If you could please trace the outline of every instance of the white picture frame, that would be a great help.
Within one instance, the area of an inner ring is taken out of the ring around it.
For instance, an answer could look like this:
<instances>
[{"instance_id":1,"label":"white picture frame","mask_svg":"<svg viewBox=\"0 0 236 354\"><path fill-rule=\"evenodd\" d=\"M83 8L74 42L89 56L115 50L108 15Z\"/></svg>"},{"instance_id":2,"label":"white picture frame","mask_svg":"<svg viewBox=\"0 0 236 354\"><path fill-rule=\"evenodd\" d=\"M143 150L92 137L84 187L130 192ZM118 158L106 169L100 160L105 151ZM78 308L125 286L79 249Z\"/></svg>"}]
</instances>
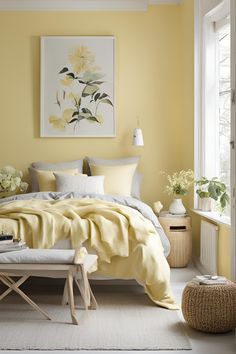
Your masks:
<instances>
[{"instance_id":1,"label":"white picture frame","mask_svg":"<svg viewBox=\"0 0 236 354\"><path fill-rule=\"evenodd\" d=\"M115 137L115 112L114 75L114 62L115 40L113 36L43 36L41 39L41 73L40 78L41 83L40 114L40 137L67 137L79 138L94 137Z\"/></svg>"}]
</instances>

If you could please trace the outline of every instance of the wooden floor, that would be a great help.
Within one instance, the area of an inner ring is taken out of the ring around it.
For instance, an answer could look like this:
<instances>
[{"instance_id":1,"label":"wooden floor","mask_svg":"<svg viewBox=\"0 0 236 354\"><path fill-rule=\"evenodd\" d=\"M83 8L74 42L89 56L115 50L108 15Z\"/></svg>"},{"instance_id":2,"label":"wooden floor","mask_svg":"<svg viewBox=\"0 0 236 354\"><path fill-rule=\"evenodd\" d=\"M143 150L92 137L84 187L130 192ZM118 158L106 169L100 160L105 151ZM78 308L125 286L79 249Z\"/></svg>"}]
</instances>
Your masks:
<instances>
[{"instance_id":1,"label":"wooden floor","mask_svg":"<svg viewBox=\"0 0 236 354\"><path fill-rule=\"evenodd\" d=\"M170 353L182 354L186 353L193 354L236 354L236 336L234 332L229 332L231 333L217 335L209 334L205 334L194 330L188 327L183 320L181 312L179 310L179 315L181 319L184 323L185 328L190 340L192 347L192 351L158 351L157 354L172 354ZM178 302L182 301L181 300L181 295L184 287L187 282L192 279L194 275L198 274L197 270L192 267L187 268L177 269L171 269L172 286L175 297ZM108 354L108 351L73 351L73 353L88 354L102 354L100 353ZM21 351L20 353L26 353L49 354L48 351L38 351ZM72 353L72 351L50 351L50 354L57 354ZM137 351L138 354L148 353L153 354L153 351ZM135 351L122 351L122 354L130 354L135 353ZM109 354L121 354L121 351L109 351ZM19 354L20 351L10 351L9 350L9 354ZM0 354L8 353L8 351L0 351ZM109 286L108 284L103 286Z\"/></svg>"}]
</instances>

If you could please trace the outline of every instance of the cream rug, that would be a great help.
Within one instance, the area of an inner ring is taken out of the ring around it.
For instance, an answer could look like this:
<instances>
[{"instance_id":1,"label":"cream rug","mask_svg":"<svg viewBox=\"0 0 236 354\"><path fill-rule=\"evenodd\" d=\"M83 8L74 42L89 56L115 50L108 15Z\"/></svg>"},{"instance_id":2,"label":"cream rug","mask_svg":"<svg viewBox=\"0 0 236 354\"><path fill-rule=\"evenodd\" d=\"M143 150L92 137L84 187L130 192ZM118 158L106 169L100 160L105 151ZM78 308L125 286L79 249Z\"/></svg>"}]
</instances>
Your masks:
<instances>
[{"instance_id":1,"label":"cream rug","mask_svg":"<svg viewBox=\"0 0 236 354\"><path fill-rule=\"evenodd\" d=\"M79 308L78 315L81 324L77 326L71 325L69 307L60 305L61 297L53 295L35 295L31 297L52 316L53 321L48 321L43 319L16 295L10 295L0 303L0 349L21 350L101 350L187 350L191 347L176 311L163 309L153 305L146 295L139 292L105 292L103 287L103 292L95 290L95 295L100 307L96 310L85 311Z\"/></svg>"}]
</instances>

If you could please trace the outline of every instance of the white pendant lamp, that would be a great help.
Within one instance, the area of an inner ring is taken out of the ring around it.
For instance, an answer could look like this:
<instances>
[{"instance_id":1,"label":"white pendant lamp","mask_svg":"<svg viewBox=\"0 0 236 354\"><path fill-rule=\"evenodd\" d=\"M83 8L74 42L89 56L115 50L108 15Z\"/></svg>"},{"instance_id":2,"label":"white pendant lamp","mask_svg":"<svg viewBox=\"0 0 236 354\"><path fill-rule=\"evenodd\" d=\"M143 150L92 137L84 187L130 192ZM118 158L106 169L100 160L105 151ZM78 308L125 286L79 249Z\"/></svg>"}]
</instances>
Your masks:
<instances>
[{"instance_id":1,"label":"white pendant lamp","mask_svg":"<svg viewBox=\"0 0 236 354\"><path fill-rule=\"evenodd\" d=\"M133 146L144 146L144 142L143 138L142 129L140 128L135 128L133 132Z\"/></svg>"}]
</instances>

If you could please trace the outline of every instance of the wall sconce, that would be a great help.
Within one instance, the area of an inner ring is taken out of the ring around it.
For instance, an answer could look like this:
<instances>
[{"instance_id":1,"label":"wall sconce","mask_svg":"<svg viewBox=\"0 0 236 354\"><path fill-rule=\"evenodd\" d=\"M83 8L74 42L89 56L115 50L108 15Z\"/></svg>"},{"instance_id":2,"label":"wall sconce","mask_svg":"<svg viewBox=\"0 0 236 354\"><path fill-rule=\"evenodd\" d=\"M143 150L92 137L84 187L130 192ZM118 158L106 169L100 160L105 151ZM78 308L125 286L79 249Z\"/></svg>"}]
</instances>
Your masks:
<instances>
[{"instance_id":1,"label":"wall sconce","mask_svg":"<svg viewBox=\"0 0 236 354\"><path fill-rule=\"evenodd\" d=\"M133 141L132 145L135 146L144 146L144 142L143 138L142 129L140 128L135 128L133 132Z\"/></svg>"}]
</instances>

